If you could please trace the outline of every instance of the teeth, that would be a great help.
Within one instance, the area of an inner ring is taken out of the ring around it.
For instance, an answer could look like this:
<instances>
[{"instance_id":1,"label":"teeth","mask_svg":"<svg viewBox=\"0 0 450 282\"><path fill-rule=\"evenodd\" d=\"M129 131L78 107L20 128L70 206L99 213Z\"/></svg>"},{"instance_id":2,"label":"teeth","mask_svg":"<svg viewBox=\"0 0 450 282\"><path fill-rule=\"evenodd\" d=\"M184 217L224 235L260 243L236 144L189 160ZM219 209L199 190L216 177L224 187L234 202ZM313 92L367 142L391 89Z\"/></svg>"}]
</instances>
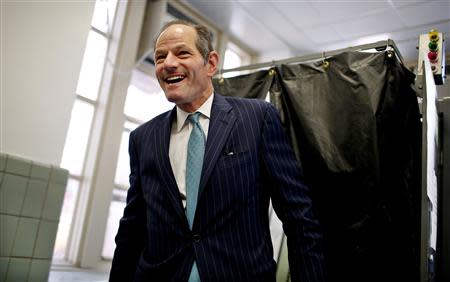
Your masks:
<instances>
[{"instance_id":1,"label":"teeth","mask_svg":"<svg viewBox=\"0 0 450 282\"><path fill-rule=\"evenodd\" d=\"M173 81L178 80L185 78L182 76L172 76L174 77L170 77L165 80L169 81Z\"/></svg>"}]
</instances>

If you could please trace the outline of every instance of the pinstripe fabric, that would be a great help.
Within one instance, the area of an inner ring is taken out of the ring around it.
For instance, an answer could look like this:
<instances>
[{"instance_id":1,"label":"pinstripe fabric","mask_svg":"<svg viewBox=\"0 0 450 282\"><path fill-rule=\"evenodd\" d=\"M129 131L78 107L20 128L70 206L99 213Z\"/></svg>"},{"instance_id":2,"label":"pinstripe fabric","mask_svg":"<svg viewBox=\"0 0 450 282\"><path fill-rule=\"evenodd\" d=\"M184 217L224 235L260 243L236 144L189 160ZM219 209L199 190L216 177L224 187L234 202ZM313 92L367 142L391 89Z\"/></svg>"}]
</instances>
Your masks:
<instances>
[{"instance_id":1,"label":"pinstripe fabric","mask_svg":"<svg viewBox=\"0 0 450 282\"><path fill-rule=\"evenodd\" d=\"M215 94L212 109L195 219L190 231L168 158L168 148L171 122L175 115L174 111L159 116L132 132L130 136L130 162L131 166L130 185L126 206L116 239L117 244L109 281L186 281L195 258L202 281L275 281L276 264L274 260L269 228L268 208L270 197L277 214L282 221L288 242L291 277L293 281L324 281L323 259L319 226L313 215L307 187L303 185L299 168L292 150L283 132L277 112L270 104L256 100L223 97Z\"/></svg>"}]
</instances>

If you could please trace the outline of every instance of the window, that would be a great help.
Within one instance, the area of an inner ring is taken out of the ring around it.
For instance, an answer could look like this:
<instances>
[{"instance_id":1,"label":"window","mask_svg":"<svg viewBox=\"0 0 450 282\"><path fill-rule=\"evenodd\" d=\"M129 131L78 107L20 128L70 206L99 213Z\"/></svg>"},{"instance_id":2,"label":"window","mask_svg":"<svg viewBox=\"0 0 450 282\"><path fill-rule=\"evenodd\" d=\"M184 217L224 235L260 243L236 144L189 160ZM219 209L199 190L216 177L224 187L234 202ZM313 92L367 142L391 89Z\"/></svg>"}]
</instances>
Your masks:
<instances>
[{"instance_id":1,"label":"window","mask_svg":"<svg viewBox=\"0 0 450 282\"><path fill-rule=\"evenodd\" d=\"M78 196L80 181L72 177L69 177L64 197L63 206L60 218L53 256L56 259L64 259L69 236L69 234L74 213L76 200Z\"/></svg>"},{"instance_id":2,"label":"window","mask_svg":"<svg viewBox=\"0 0 450 282\"><path fill-rule=\"evenodd\" d=\"M72 111L71 118L65 144L61 164L62 167L68 169L72 176L81 177L87 146L95 105L80 99L76 99Z\"/></svg>"},{"instance_id":3,"label":"window","mask_svg":"<svg viewBox=\"0 0 450 282\"><path fill-rule=\"evenodd\" d=\"M126 190L122 189L115 188L113 191L113 195L111 203L109 210L109 215L107 221L107 226L105 234L105 238L103 246L102 257L105 259L112 259L114 253L115 247L114 239L118 229L120 220L123 214L124 209L126 204Z\"/></svg>"},{"instance_id":4,"label":"window","mask_svg":"<svg viewBox=\"0 0 450 282\"><path fill-rule=\"evenodd\" d=\"M110 31L112 26L112 22L114 18L116 10L117 0L98 0L96 2L93 17L91 24L93 28L94 27L103 33L108 34Z\"/></svg>"},{"instance_id":5,"label":"window","mask_svg":"<svg viewBox=\"0 0 450 282\"><path fill-rule=\"evenodd\" d=\"M83 60L82 66L78 83L76 93L81 96L89 99L93 101L97 99L99 87L103 70L105 57L107 46L107 39L104 35L97 32L93 30L91 30L88 37L87 44Z\"/></svg>"},{"instance_id":6,"label":"window","mask_svg":"<svg viewBox=\"0 0 450 282\"><path fill-rule=\"evenodd\" d=\"M126 193L129 186L128 177L130 173L128 149L129 133L141 124L174 107L174 104L166 100L165 96L153 74L153 66L147 73L137 70L133 71L131 81L127 92L127 96L124 108L124 112L126 119L122 135L118 161L116 169L114 189L108 217L102 254L103 259L112 259L115 247L114 238L118 229L120 219L122 216L125 205L126 197Z\"/></svg>"},{"instance_id":7,"label":"window","mask_svg":"<svg viewBox=\"0 0 450 282\"><path fill-rule=\"evenodd\" d=\"M223 69L231 69L250 64L251 60L251 56L246 52L233 43L232 42L228 42L227 47L225 53L224 60ZM223 77L231 77L236 76L240 74L242 74L242 72L236 72L232 71L234 72L227 72L223 74Z\"/></svg>"},{"instance_id":8,"label":"window","mask_svg":"<svg viewBox=\"0 0 450 282\"><path fill-rule=\"evenodd\" d=\"M108 37L115 11L117 0L98 0L95 5L91 28L89 32L85 51L76 91L76 99L72 110L70 123L66 139L61 163L61 167L65 168L69 170L69 177L63 204L58 230L53 258L57 260L65 259L65 257L76 204L79 194L80 183L83 178L83 171L87 148L94 115L96 108L99 88L104 68L105 60L108 44Z\"/></svg>"}]
</instances>

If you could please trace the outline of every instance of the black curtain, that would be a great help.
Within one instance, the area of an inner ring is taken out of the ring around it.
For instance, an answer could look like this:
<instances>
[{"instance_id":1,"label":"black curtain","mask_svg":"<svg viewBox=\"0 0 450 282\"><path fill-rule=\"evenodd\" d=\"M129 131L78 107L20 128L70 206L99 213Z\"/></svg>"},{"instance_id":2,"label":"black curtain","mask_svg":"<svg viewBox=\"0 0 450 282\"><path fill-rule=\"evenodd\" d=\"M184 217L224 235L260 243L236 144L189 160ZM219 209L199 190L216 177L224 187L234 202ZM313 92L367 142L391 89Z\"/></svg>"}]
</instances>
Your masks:
<instances>
[{"instance_id":1,"label":"black curtain","mask_svg":"<svg viewBox=\"0 0 450 282\"><path fill-rule=\"evenodd\" d=\"M233 77L229 78L219 79L213 79L213 83L215 91L225 96L229 96L249 98L253 98L264 99L269 91L275 74L274 70L262 70L250 74Z\"/></svg>"},{"instance_id":2,"label":"black curtain","mask_svg":"<svg viewBox=\"0 0 450 282\"><path fill-rule=\"evenodd\" d=\"M400 64L389 52L374 53L348 52L329 58L326 63L320 62L277 66L270 88L271 100L279 110L285 127L302 167L307 183L311 188L316 211L324 230L325 253L330 281L419 281L421 154L421 131L420 116L415 92L411 87L414 81L414 75ZM239 85L225 78L229 86L216 89L219 93L236 96L258 98L265 97L265 86L269 82L246 78L241 80ZM252 97L245 94L248 89L264 89L259 95L251 92ZM267 76L274 71L259 71Z\"/></svg>"}]
</instances>

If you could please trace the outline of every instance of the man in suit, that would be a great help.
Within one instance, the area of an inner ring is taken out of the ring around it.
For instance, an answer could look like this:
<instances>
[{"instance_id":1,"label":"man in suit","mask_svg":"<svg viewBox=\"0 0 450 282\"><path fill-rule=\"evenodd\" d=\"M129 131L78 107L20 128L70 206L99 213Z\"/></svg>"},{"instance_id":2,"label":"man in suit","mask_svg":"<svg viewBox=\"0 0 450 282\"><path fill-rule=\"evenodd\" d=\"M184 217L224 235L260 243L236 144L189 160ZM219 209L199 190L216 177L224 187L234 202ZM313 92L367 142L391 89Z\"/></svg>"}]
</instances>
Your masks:
<instances>
[{"instance_id":1,"label":"man in suit","mask_svg":"<svg viewBox=\"0 0 450 282\"><path fill-rule=\"evenodd\" d=\"M287 236L291 277L293 281L324 281L323 257L319 224L313 215L307 187L303 184L300 169L282 128L275 108L268 103L258 100L224 97L214 92L211 79L217 69L219 57L217 52L212 49L210 33L206 28L181 21L174 21L165 25L155 43L156 76L168 100L177 104L174 109L160 115L130 133L129 149L131 172L127 202L116 239L116 247L109 281L275 281L276 264L274 260L269 227L268 209L270 198Z\"/></svg>"}]
</instances>

